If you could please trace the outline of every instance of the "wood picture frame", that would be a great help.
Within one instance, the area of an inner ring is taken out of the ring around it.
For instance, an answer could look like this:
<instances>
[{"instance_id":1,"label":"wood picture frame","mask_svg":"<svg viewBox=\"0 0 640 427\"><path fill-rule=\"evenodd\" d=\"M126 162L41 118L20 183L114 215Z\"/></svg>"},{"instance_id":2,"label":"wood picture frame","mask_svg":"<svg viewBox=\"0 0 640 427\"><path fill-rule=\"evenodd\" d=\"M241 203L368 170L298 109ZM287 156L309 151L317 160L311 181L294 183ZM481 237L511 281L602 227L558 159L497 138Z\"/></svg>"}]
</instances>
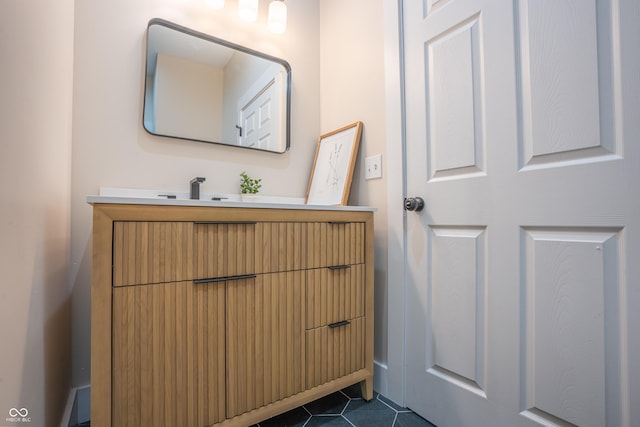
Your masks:
<instances>
[{"instance_id":1,"label":"wood picture frame","mask_svg":"<svg viewBox=\"0 0 640 427\"><path fill-rule=\"evenodd\" d=\"M359 121L320 136L318 141L314 160L305 200L305 204L314 205L338 205L343 206L347 204L363 126Z\"/></svg>"}]
</instances>

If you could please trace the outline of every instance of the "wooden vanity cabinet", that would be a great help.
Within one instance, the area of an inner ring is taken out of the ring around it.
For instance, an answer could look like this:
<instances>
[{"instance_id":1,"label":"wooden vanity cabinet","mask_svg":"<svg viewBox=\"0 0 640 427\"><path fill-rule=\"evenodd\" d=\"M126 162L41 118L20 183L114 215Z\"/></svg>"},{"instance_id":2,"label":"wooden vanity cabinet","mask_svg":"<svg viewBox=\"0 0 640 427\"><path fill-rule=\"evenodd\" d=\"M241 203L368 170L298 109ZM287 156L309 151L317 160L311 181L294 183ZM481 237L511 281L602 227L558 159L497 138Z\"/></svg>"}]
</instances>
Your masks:
<instances>
[{"instance_id":1,"label":"wooden vanity cabinet","mask_svg":"<svg viewBox=\"0 0 640 427\"><path fill-rule=\"evenodd\" d=\"M372 211L342 209L328 210L129 205L95 203L94 208L92 295L92 358L91 421L93 426L248 426L353 384L361 383L365 399L372 399L373 347L373 215Z\"/></svg>"}]
</instances>

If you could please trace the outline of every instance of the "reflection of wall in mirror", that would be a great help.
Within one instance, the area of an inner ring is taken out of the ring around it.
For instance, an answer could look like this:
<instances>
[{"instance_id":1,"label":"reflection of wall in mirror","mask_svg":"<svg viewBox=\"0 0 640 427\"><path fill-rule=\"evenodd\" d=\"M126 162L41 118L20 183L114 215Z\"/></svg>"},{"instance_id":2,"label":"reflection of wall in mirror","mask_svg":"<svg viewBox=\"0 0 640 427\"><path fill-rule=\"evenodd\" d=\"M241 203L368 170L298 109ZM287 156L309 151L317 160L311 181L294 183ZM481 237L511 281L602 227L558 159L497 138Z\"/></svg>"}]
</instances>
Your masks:
<instances>
[{"instance_id":1,"label":"reflection of wall in mirror","mask_svg":"<svg viewBox=\"0 0 640 427\"><path fill-rule=\"evenodd\" d=\"M199 140L222 141L222 98L220 94L223 90L223 70L201 63L163 54L158 54L155 80L155 132L160 135L179 136Z\"/></svg>"}]
</instances>

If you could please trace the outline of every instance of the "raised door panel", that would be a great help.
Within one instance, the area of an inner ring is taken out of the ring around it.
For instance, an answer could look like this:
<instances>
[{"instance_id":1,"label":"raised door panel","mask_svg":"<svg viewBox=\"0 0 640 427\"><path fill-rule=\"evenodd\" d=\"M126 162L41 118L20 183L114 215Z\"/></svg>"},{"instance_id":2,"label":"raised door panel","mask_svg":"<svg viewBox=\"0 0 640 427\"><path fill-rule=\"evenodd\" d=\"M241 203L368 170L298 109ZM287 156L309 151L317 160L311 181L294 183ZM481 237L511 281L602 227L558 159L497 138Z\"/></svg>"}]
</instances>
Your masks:
<instances>
[{"instance_id":1,"label":"raised door panel","mask_svg":"<svg viewBox=\"0 0 640 427\"><path fill-rule=\"evenodd\" d=\"M480 21L478 13L439 35L425 44L428 90L431 95L428 100L428 121L429 137L427 141L429 155L427 165L429 179L433 181L455 179L486 174L485 155L483 101L480 44Z\"/></svg>"},{"instance_id":2,"label":"raised door panel","mask_svg":"<svg viewBox=\"0 0 640 427\"><path fill-rule=\"evenodd\" d=\"M305 389L304 370L304 311L305 276L303 271L260 275L254 278L228 281L226 314L227 326L227 357L226 361L227 375L227 417L230 418L293 395Z\"/></svg>"},{"instance_id":3,"label":"raised door panel","mask_svg":"<svg viewBox=\"0 0 640 427\"><path fill-rule=\"evenodd\" d=\"M431 329L427 331L427 342L431 351L427 356L428 373L443 380L471 391L481 396L485 396L485 388L486 368L485 364L486 334L484 327L486 323L486 312L487 288L485 283L486 259L486 229L482 227L440 227L432 226L428 232L429 262L428 288L431 296L426 306L426 311L430 313Z\"/></svg>"},{"instance_id":4,"label":"raised door panel","mask_svg":"<svg viewBox=\"0 0 640 427\"><path fill-rule=\"evenodd\" d=\"M620 269L624 252L622 244L623 236L622 228L530 227L522 230L521 236L524 244L522 320L525 329L521 362L525 368L522 389L524 410L522 415L541 423L571 424L583 426L621 425L620 421L612 422L606 417L617 416L616 411L620 410L607 401L607 390L624 390L624 375L617 367L625 365L624 346L624 335L620 333L619 326L623 321L625 288Z\"/></svg>"},{"instance_id":5,"label":"raised door panel","mask_svg":"<svg viewBox=\"0 0 640 427\"><path fill-rule=\"evenodd\" d=\"M207 426L224 420L225 370L224 322L225 298L224 284L194 285L191 281L159 285L150 285L115 288L113 294L113 314L112 425L121 427L156 426Z\"/></svg>"},{"instance_id":6,"label":"raised door panel","mask_svg":"<svg viewBox=\"0 0 640 427\"><path fill-rule=\"evenodd\" d=\"M308 389L325 383L365 368L364 338L365 328L365 317L360 317L355 319L306 331L306 351L307 355L306 372L306 385Z\"/></svg>"},{"instance_id":7,"label":"raised door panel","mask_svg":"<svg viewBox=\"0 0 640 427\"><path fill-rule=\"evenodd\" d=\"M313 268L344 265L350 265L364 263L365 257L365 224L360 222L314 222L306 224L306 268Z\"/></svg>"},{"instance_id":8,"label":"raised door panel","mask_svg":"<svg viewBox=\"0 0 640 427\"><path fill-rule=\"evenodd\" d=\"M306 317L307 329L315 328L344 320L364 316L364 263L339 269L324 268L307 270Z\"/></svg>"},{"instance_id":9,"label":"raised door panel","mask_svg":"<svg viewBox=\"0 0 640 427\"><path fill-rule=\"evenodd\" d=\"M192 223L188 222L127 221L114 221L113 240L113 286L120 286L181 281L186 280L191 280L193 275L193 265L191 261L193 254L193 234Z\"/></svg>"},{"instance_id":10,"label":"raised door panel","mask_svg":"<svg viewBox=\"0 0 640 427\"><path fill-rule=\"evenodd\" d=\"M195 279L218 278L249 274L254 274L256 270L256 222L218 222L216 223L198 223L194 224L195 242Z\"/></svg>"},{"instance_id":11,"label":"raised door panel","mask_svg":"<svg viewBox=\"0 0 640 427\"><path fill-rule=\"evenodd\" d=\"M615 89L615 71L618 53L613 49L617 35L613 32L611 10L618 7L616 1L606 0L600 1L590 0L557 2L552 0L519 0L517 4L516 30L518 38L516 67L521 77L518 81L520 124L519 137L520 165L524 170L564 166L568 164L614 160L622 154L621 133L616 127L615 114L620 94Z\"/></svg>"}]
</instances>

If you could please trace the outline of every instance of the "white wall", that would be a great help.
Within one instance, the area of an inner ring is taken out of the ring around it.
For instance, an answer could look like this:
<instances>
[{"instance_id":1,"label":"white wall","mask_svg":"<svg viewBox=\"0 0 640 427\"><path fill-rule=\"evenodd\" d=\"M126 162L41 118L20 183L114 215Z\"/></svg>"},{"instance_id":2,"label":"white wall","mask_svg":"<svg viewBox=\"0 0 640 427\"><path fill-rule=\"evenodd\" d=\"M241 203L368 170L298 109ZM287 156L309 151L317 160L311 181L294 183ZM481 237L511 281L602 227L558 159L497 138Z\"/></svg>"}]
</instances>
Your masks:
<instances>
[{"instance_id":1,"label":"white wall","mask_svg":"<svg viewBox=\"0 0 640 427\"><path fill-rule=\"evenodd\" d=\"M387 316L387 173L385 169L386 155L386 125L383 0L322 0L320 20L320 51L321 55L320 74L321 95L320 100L321 133L325 133L356 121L363 121L364 129L350 197L350 204L372 206L378 209L374 216L375 232L375 329L374 356L377 366L374 385L378 391L384 392L386 380L384 368L387 360ZM382 153L383 163L383 178L364 181L364 157Z\"/></svg>"},{"instance_id":2,"label":"white wall","mask_svg":"<svg viewBox=\"0 0 640 427\"><path fill-rule=\"evenodd\" d=\"M58 426L70 388L70 294L68 284L69 252L70 248L69 225L73 58L73 0L26 1L22 0L3 0L0 4L0 203L0 376L0 424L4 424L11 408L26 408L33 426Z\"/></svg>"},{"instance_id":3,"label":"white wall","mask_svg":"<svg viewBox=\"0 0 640 427\"><path fill-rule=\"evenodd\" d=\"M187 192L189 179L202 175L208 179L202 186L202 192L238 193L239 173L244 170L263 179L262 194L304 197L320 128L319 74L320 70L319 39L319 2L315 0L299 0L288 2L288 27L285 35L274 35L266 32L266 1L259 2L263 12L258 23L245 23L238 20L234 11L235 0L227 0L227 7L223 12L207 9L200 0L112 0L100 2L77 1L75 8L75 48L73 112L73 145L71 213L71 249L73 297L73 384L78 387L90 382L90 323L91 207L85 202L86 196L98 194L100 186L161 189ZM146 133L142 126L142 105L144 85L144 36L148 19L159 17L287 60L293 69L291 150L283 155L153 136Z\"/></svg>"},{"instance_id":4,"label":"white wall","mask_svg":"<svg viewBox=\"0 0 640 427\"><path fill-rule=\"evenodd\" d=\"M174 56L158 53L154 85L154 93L155 129L153 133L164 135L179 135L190 139L216 141L222 141L222 123L223 105L222 101L223 87L223 70L220 68Z\"/></svg>"}]
</instances>

